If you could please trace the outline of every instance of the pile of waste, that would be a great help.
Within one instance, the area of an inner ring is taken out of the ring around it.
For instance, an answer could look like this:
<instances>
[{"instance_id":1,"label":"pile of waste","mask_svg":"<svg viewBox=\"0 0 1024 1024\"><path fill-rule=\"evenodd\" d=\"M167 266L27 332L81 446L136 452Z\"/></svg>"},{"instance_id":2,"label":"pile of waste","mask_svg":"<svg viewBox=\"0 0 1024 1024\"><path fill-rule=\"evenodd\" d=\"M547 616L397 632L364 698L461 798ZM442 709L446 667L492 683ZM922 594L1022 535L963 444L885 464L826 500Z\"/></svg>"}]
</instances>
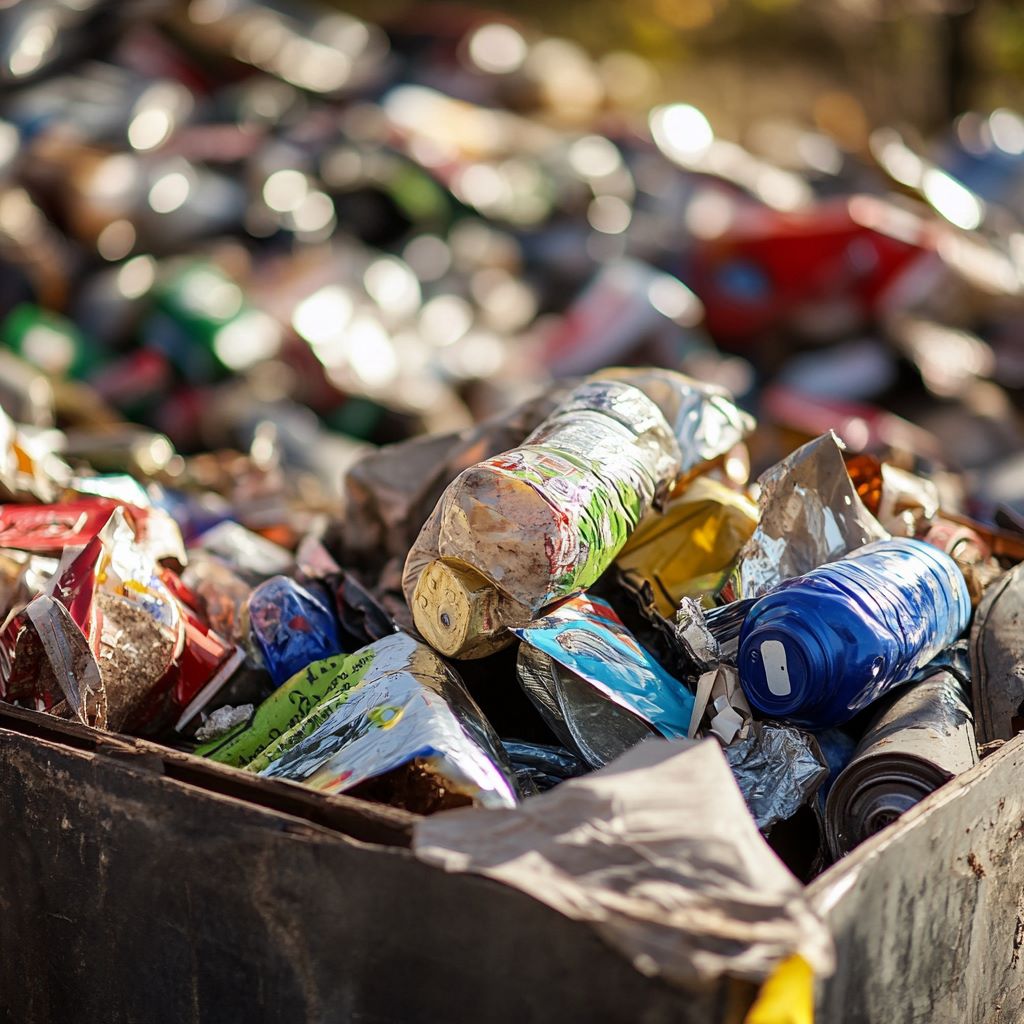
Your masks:
<instances>
[{"instance_id":1,"label":"pile of waste","mask_svg":"<svg viewBox=\"0 0 1024 1024\"><path fill-rule=\"evenodd\" d=\"M1023 555L1024 121L1008 111L964 117L931 152L914 150L894 128L879 127L864 154L794 125L791 167L717 137L702 112L683 103L636 106L651 71L635 58L594 60L572 44L471 9L374 26L337 11L257 0L75 4L47 0L0 9L0 554L0 699L27 709L160 742L266 778L389 804L422 815L467 806L502 812L602 769L651 738L717 743L757 828L799 879L807 881L1019 730L1024 699L1017 620Z\"/></svg>"}]
</instances>

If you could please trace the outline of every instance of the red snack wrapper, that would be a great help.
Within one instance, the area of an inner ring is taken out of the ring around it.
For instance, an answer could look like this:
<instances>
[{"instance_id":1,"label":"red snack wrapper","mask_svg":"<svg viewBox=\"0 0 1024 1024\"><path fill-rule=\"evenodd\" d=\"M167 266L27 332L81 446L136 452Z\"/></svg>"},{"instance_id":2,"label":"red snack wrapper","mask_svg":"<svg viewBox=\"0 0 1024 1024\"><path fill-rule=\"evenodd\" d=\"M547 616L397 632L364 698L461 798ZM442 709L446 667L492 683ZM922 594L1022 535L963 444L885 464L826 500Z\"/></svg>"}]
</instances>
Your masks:
<instances>
[{"instance_id":1,"label":"red snack wrapper","mask_svg":"<svg viewBox=\"0 0 1024 1024\"><path fill-rule=\"evenodd\" d=\"M208 703L231 677L244 659L244 653L240 647L224 639L200 618L194 609L196 598L175 573L165 569L161 573L161 579L178 602L182 612L184 625L184 642L172 665L150 690L146 699L124 725L131 731L144 734L160 731L171 726L180 731Z\"/></svg>"},{"instance_id":2,"label":"red snack wrapper","mask_svg":"<svg viewBox=\"0 0 1024 1024\"><path fill-rule=\"evenodd\" d=\"M48 510L21 519L23 538L45 547L55 534L89 540L60 567L49 593L35 598L0 632L0 697L103 727L145 733L186 724L229 678L242 659L242 651L213 633L186 602L193 598L174 573L160 567L133 530L130 508L105 501L72 503L67 517ZM98 529L95 522L102 508L108 518ZM41 531L32 530L32 522L44 524Z\"/></svg>"},{"instance_id":3,"label":"red snack wrapper","mask_svg":"<svg viewBox=\"0 0 1024 1024\"><path fill-rule=\"evenodd\" d=\"M157 564L137 542L124 508L117 505L99 530L58 571L49 594L39 596L8 622L0 636L0 697L59 713L69 712L88 724L118 729L142 706L152 685L166 673L184 645L184 619L179 605L160 578ZM96 524L76 523L78 536Z\"/></svg>"},{"instance_id":4,"label":"red snack wrapper","mask_svg":"<svg viewBox=\"0 0 1024 1024\"><path fill-rule=\"evenodd\" d=\"M131 526L136 541L148 550L154 559L174 558L183 563L186 557L180 531L167 514L158 509L143 508L108 498L95 497L56 504L38 505L0 504L0 547L14 548L38 554L59 554L69 547L83 545L92 540L108 522L115 509L121 508Z\"/></svg>"},{"instance_id":5,"label":"red snack wrapper","mask_svg":"<svg viewBox=\"0 0 1024 1024\"><path fill-rule=\"evenodd\" d=\"M120 503L110 499L96 498L59 504L37 505L0 505L0 545L41 554L59 554L67 547L85 544L94 538L109 520L114 509L120 507Z\"/></svg>"}]
</instances>

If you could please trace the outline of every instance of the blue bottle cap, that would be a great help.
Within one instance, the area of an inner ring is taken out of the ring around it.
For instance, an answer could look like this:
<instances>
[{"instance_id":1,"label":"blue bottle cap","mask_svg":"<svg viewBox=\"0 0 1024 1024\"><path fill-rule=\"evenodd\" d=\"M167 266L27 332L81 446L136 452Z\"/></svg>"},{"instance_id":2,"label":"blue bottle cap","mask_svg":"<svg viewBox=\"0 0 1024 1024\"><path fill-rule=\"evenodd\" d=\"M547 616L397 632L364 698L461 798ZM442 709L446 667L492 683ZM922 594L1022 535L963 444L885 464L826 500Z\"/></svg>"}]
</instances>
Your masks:
<instances>
[{"instance_id":1,"label":"blue bottle cap","mask_svg":"<svg viewBox=\"0 0 1024 1024\"><path fill-rule=\"evenodd\" d=\"M804 718L813 713L814 707L829 698L833 672L829 653L817 637L823 626L813 620L817 618L808 608L797 609L779 606L760 616L752 629L741 634L738 664L741 686L752 708L767 717Z\"/></svg>"}]
</instances>

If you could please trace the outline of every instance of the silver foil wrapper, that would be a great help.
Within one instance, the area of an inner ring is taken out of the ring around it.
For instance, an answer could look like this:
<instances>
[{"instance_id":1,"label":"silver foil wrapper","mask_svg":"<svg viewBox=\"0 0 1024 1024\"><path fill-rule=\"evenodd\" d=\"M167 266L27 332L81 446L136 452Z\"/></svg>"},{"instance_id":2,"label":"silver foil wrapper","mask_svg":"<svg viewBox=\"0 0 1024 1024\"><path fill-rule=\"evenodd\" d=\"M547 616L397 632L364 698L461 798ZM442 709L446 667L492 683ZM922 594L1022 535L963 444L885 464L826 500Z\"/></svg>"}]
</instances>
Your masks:
<instances>
[{"instance_id":1,"label":"silver foil wrapper","mask_svg":"<svg viewBox=\"0 0 1024 1024\"><path fill-rule=\"evenodd\" d=\"M601 768L638 743L656 733L653 727L602 694L589 683L562 666L547 654L524 643L520 646L517 663L517 674L524 691L548 726L564 745L592 768Z\"/></svg>"},{"instance_id":2,"label":"silver foil wrapper","mask_svg":"<svg viewBox=\"0 0 1024 1024\"><path fill-rule=\"evenodd\" d=\"M752 537L740 552L737 574L737 597L754 598L764 595L786 579L801 575L821 565L838 559L869 542L888 538L889 534L863 504L846 469L842 454L845 446L832 431L799 448L760 476L760 521Z\"/></svg>"},{"instance_id":3,"label":"silver foil wrapper","mask_svg":"<svg viewBox=\"0 0 1024 1024\"><path fill-rule=\"evenodd\" d=\"M482 807L511 807L517 802L517 791L511 771L496 735L453 671L425 645L404 634L395 634L356 652L373 659L359 683L316 705L296 741L277 752L267 765L256 762L249 766L265 777L293 780L326 792L341 792L405 767L418 770L422 782Z\"/></svg>"},{"instance_id":4,"label":"silver foil wrapper","mask_svg":"<svg viewBox=\"0 0 1024 1024\"><path fill-rule=\"evenodd\" d=\"M694 598L684 598L677 609L674 630L675 638L702 673L714 669L722 658L718 641L709 627L701 603Z\"/></svg>"},{"instance_id":5,"label":"silver foil wrapper","mask_svg":"<svg viewBox=\"0 0 1024 1024\"><path fill-rule=\"evenodd\" d=\"M792 726L777 723L751 722L747 736L725 748L724 752L739 787L760 830L765 831L778 822L791 818L802 805L809 802L818 788L828 776L828 767L815 739L809 734Z\"/></svg>"}]
</instances>

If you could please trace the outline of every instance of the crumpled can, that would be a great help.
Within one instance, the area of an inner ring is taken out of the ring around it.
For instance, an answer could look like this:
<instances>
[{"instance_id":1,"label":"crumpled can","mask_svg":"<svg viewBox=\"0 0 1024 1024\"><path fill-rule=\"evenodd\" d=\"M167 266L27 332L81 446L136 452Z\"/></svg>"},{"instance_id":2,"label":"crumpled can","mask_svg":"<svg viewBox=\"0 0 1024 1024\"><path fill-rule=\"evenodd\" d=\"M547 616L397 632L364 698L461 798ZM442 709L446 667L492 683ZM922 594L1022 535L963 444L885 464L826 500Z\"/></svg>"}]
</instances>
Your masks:
<instances>
[{"instance_id":1,"label":"crumpled can","mask_svg":"<svg viewBox=\"0 0 1024 1024\"><path fill-rule=\"evenodd\" d=\"M469 564L517 601L534 611L594 582L608 566L660 489L674 481L680 462L679 448L657 406L638 389L614 382L596 380L581 386L518 447L464 472L449 486L438 505L436 550L424 550L421 539L409 553L404 586L411 605L421 570L434 558L457 558ZM531 531L512 553L504 546L503 536L511 528Z\"/></svg>"},{"instance_id":2,"label":"crumpled can","mask_svg":"<svg viewBox=\"0 0 1024 1024\"><path fill-rule=\"evenodd\" d=\"M831 853L838 858L891 822L938 787L979 762L974 725L964 684L953 672L942 670L925 680L905 687L893 702L877 714L858 745L852 759L830 789L825 810L826 832Z\"/></svg>"}]
</instances>

